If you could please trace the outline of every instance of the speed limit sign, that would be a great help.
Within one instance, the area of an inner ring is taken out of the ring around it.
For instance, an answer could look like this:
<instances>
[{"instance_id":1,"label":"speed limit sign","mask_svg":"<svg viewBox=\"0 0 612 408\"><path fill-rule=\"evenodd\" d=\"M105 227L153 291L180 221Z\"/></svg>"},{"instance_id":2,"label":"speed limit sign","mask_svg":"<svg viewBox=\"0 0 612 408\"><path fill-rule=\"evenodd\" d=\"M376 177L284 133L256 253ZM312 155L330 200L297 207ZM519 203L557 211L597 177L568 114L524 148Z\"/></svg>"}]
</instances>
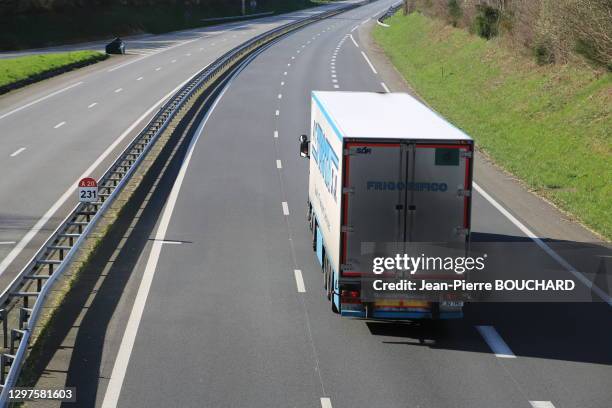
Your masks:
<instances>
[{"instance_id":1,"label":"speed limit sign","mask_svg":"<svg viewBox=\"0 0 612 408\"><path fill-rule=\"evenodd\" d=\"M92 178L84 178L79 181L78 187L79 201L82 202L93 202L97 201L98 193L98 188L96 180Z\"/></svg>"}]
</instances>

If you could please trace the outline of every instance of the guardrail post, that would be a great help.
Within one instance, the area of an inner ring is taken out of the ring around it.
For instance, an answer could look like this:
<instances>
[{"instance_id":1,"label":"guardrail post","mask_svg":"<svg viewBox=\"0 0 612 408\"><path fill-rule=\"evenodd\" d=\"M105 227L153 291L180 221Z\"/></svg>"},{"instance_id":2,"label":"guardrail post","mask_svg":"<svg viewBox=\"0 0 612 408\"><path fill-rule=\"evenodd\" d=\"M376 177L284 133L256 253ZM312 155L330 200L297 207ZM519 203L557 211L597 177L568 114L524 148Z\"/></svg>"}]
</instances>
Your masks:
<instances>
[{"instance_id":1,"label":"guardrail post","mask_svg":"<svg viewBox=\"0 0 612 408\"><path fill-rule=\"evenodd\" d=\"M18 340L22 338L24 331L20 329L11 329L10 344L10 354L14 356L15 351L15 347L14 346L15 340Z\"/></svg>"},{"instance_id":2,"label":"guardrail post","mask_svg":"<svg viewBox=\"0 0 612 408\"><path fill-rule=\"evenodd\" d=\"M5 350L8 346L8 332L7 317L7 313L6 309L2 308L4 309L0 309L0 319L2 319L3 335L3 346Z\"/></svg>"}]
</instances>

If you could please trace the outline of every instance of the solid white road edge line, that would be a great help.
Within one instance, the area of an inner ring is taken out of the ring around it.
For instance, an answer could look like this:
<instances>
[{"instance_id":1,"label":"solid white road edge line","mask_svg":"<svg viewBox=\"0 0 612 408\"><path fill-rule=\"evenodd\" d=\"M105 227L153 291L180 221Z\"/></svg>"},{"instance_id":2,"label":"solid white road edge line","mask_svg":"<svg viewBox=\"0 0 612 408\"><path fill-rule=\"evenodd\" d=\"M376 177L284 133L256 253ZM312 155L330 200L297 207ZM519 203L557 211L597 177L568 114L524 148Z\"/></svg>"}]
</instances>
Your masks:
<instances>
[{"instance_id":1,"label":"solid white road edge line","mask_svg":"<svg viewBox=\"0 0 612 408\"><path fill-rule=\"evenodd\" d=\"M612 297L611 297L601 289L590 281L587 277L577 270L536 235L516 218L477 184L473 182L473 185L477 192L491 204L526 235L536 243L539 247L589 289L596 293L596 294L610 306L612 306Z\"/></svg>"},{"instance_id":2,"label":"solid white road edge line","mask_svg":"<svg viewBox=\"0 0 612 408\"><path fill-rule=\"evenodd\" d=\"M297 269L294 270L295 281L296 279L297 291L300 293L305 293L306 291L304 282L301 270Z\"/></svg>"},{"instance_id":3,"label":"solid white road edge line","mask_svg":"<svg viewBox=\"0 0 612 408\"><path fill-rule=\"evenodd\" d=\"M496 356L502 358L516 358L515 354L511 350L493 326L475 326L479 332L491 349Z\"/></svg>"},{"instance_id":4,"label":"solid white road edge line","mask_svg":"<svg viewBox=\"0 0 612 408\"><path fill-rule=\"evenodd\" d=\"M358 44L352 35L353 34L349 34L349 36L354 44L357 48L360 48Z\"/></svg>"},{"instance_id":5,"label":"solid white road edge line","mask_svg":"<svg viewBox=\"0 0 612 408\"><path fill-rule=\"evenodd\" d=\"M11 245L16 243L16 241L0 241L0 245Z\"/></svg>"},{"instance_id":6,"label":"solid white road edge line","mask_svg":"<svg viewBox=\"0 0 612 408\"><path fill-rule=\"evenodd\" d=\"M80 85L85 83L81 81L61 89L53 92L43 97L37 99L33 101L21 106L1 115L0 114L0 119L2 119L31 106L52 97Z\"/></svg>"},{"instance_id":7,"label":"solid white road edge line","mask_svg":"<svg viewBox=\"0 0 612 408\"><path fill-rule=\"evenodd\" d=\"M104 151L80 177L76 180L21 239L18 243L4 259L0 263L0 276L5 272L8 267L34 237L44 226L55 213L74 193L78 180L86 177L90 177L94 171L134 129L143 120L155 110L161 104L170 97L184 85L194 77L192 76L177 86L154 104L134 122Z\"/></svg>"},{"instance_id":8,"label":"solid white road edge line","mask_svg":"<svg viewBox=\"0 0 612 408\"><path fill-rule=\"evenodd\" d=\"M365 53L366 52L361 51L361 53L366 61L370 67L374 74L378 74L375 68Z\"/></svg>"},{"instance_id":9,"label":"solid white road edge line","mask_svg":"<svg viewBox=\"0 0 612 408\"><path fill-rule=\"evenodd\" d=\"M199 126L194 137L191 141L184 159L164 209L158 230L149 255L145 269L120 346L102 404L102 408L116 408L135 340L153 278L160 255L162 246L177 199L196 145L209 118L230 85L231 81L224 88Z\"/></svg>"}]
</instances>

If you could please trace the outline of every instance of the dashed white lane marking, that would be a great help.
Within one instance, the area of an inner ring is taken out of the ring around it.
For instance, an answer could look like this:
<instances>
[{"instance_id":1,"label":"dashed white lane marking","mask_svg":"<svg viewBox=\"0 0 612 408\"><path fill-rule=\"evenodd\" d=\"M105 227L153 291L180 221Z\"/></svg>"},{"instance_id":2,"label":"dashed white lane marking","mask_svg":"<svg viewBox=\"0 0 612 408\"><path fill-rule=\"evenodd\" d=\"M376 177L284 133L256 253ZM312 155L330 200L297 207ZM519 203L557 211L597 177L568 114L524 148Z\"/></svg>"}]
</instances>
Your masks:
<instances>
[{"instance_id":1,"label":"dashed white lane marking","mask_svg":"<svg viewBox=\"0 0 612 408\"><path fill-rule=\"evenodd\" d=\"M16 241L0 241L0 245L11 245L16 243Z\"/></svg>"},{"instance_id":2,"label":"dashed white lane marking","mask_svg":"<svg viewBox=\"0 0 612 408\"><path fill-rule=\"evenodd\" d=\"M280 159L277 159L276 161L276 165L277 169L282 169L282 163Z\"/></svg>"},{"instance_id":3,"label":"dashed white lane marking","mask_svg":"<svg viewBox=\"0 0 612 408\"><path fill-rule=\"evenodd\" d=\"M352 28L351 31L352 32L353 32L359 27L357 26L356 26Z\"/></svg>"},{"instance_id":4,"label":"dashed white lane marking","mask_svg":"<svg viewBox=\"0 0 612 408\"><path fill-rule=\"evenodd\" d=\"M190 53L185 54L187 57L189 57L193 54Z\"/></svg>"},{"instance_id":5,"label":"dashed white lane marking","mask_svg":"<svg viewBox=\"0 0 612 408\"><path fill-rule=\"evenodd\" d=\"M339 85L336 84L332 86L336 89L339 89Z\"/></svg>"},{"instance_id":6,"label":"dashed white lane marking","mask_svg":"<svg viewBox=\"0 0 612 408\"><path fill-rule=\"evenodd\" d=\"M321 398L320 400L322 408L333 408L331 402L330 398Z\"/></svg>"},{"instance_id":7,"label":"dashed white lane marking","mask_svg":"<svg viewBox=\"0 0 612 408\"><path fill-rule=\"evenodd\" d=\"M300 293L305 293L306 291L304 282L301 270L297 269L294 270L295 281L296 279L297 291Z\"/></svg>"},{"instance_id":8,"label":"dashed white lane marking","mask_svg":"<svg viewBox=\"0 0 612 408\"><path fill-rule=\"evenodd\" d=\"M171 63L176 63L176 61L178 60L175 59L171 60Z\"/></svg>"},{"instance_id":9,"label":"dashed white lane marking","mask_svg":"<svg viewBox=\"0 0 612 408\"><path fill-rule=\"evenodd\" d=\"M516 218L477 184L473 182L473 186L475 190L526 235L532 240L545 252L559 264L569 272L588 288L595 293L610 306L612 306L612 297L606 293L600 288L589 280L586 276L576 269L557 253Z\"/></svg>"},{"instance_id":10,"label":"dashed white lane marking","mask_svg":"<svg viewBox=\"0 0 612 408\"><path fill-rule=\"evenodd\" d=\"M276 109L275 116L279 116L280 113L278 109L277 111Z\"/></svg>"},{"instance_id":11,"label":"dashed white lane marking","mask_svg":"<svg viewBox=\"0 0 612 408\"><path fill-rule=\"evenodd\" d=\"M386 91L385 92L389 93L391 92L390 90L384 82L381 82L381 84L382 88Z\"/></svg>"},{"instance_id":12,"label":"dashed white lane marking","mask_svg":"<svg viewBox=\"0 0 612 408\"><path fill-rule=\"evenodd\" d=\"M20 148L11 154L10 157L14 157L18 155L27 149L24 147L22 147Z\"/></svg>"},{"instance_id":13,"label":"dashed white lane marking","mask_svg":"<svg viewBox=\"0 0 612 408\"><path fill-rule=\"evenodd\" d=\"M491 349L496 356L502 358L514 358L516 357L509 347L498 333L493 326L475 326L479 332Z\"/></svg>"},{"instance_id":14,"label":"dashed white lane marking","mask_svg":"<svg viewBox=\"0 0 612 408\"><path fill-rule=\"evenodd\" d=\"M203 48L199 48L199 51L203 51Z\"/></svg>"},{"instance_id":15,"label":"dashed white lane marking","mask_svg":"<svg viewBox=\"0 0 612 408\"><path fill-rule=\"evenodd\" d=\"M350 33L349 36L352 41L357 48L359 48L359 46L355 39L354 38Z\"/></svg>"},{"instance_id":16,"label":"dashed white lane marking","mask_svg":"<svg viewBox=\"0 0 612 408\"><path fill-rule=\"evenodd\" d=\"M282 99L282 94L278 94L278 99Z\"/></svg>"},{"instance_id":17,"label":"dashed white lane marking","mask_svg":"<svg viewBox=\"0 0 612 408\"><path fill-rule=\"evenodd\" d=\"M339 81L336 79L332 79L333 84L334 83L337 83Z\"/></svg>"},{"instance_id":18,"label":"dashed white lane marking","mask_svg":"<svg viewBox=\"0 0 612 408\"><path fill-rule=\"evenodd\" d=\"M76 181L75 181L52 205L36 222L19 241L17 244L5 258L0 261L0 276L4 273L8 267L19 255L28 244L42 229L64 203L69 199L74 197ZM140 123L162 104L165 100L171 96L187 83L192 78L188 78L152 105L109 145L105 151L99 156L95 160L76 180L86 177L90 176L94 171Z\"/></svg>"},{"instance_id":19,"label":"dashed white lane marking","mask_svg":"<svg viewBox=\"0 0 612 408\"><path fill-rule=\"evenodd\" d=\"M135 80L140 81L144 78L141 76L139 77Z\"/></svg>"},{"instance_id":20,"label":"dashed white lane marking","mask_svg":"<svg viewBox=\"0 0 612 408\"><path fill-rule=\"evenodd\" d=\"M290 67L291 65L291 63L288 63L287 66Z\"/></svg>"},{"instance_id":21,"label":"dashed white lane marking","mask_svg":"<svg viewBox=\"0 0 612 408\"><path fill-rule=\"evenodd\" d=\"M362 25L365 24L371 20L371 18L367 18L367 19L361 22Z\"/></svg>"},{"instance_id":22,"label":"dashed white lane marking","mask_svg":"<svg viewBox=\"0 0 612 408\"><path fill-rule=\"evenodd\" d=\"M278 132L276 129L274 132L274 138L278 138L279 136Z\"/></svg>"},{"instance_id":23,"label":"dashed white lane marking","mask_svg":"<svg viewBox=\"0 0 612 408\"><path fill-rule=\"evenodd\" d=\"M292 56L291 59L294 60L295 58L295 56Z\"/></svg>"},{"instance_id":24,"label":"dashed white lane marking","mask_svg":"<svg viewBox=\"0 0 612 408\"><path fill-rule=\"evenodd\" d=\"M157 67L156 69L155 67L155 71L160 71L161 69L161 67Z\"/></svg>"},{"instance_id":25,"label":"dashed white lane marking","mask_svg":"<svg viewBox=\"0 0 612 408\"><path fill-rule=\"evenodd\" d=\"M162 244L179 245L183 243L179 241L167 240L162 240L161 243Z\"/></svg>"},{"instance_id":26,"label":"dashed white lane marking","mask_svg":"<svg viewBox=\"0 0 612 408\"><path fill-rule=\"evenodd\" d=\"M54 126L54 129L57 129L61 127L67 123L64 121L63 121L59 123Z\"/></svg>"},{"instance_id":27,"label":"dashed white lane marking","mask_svg":"<svg viewBox=\"0 0 612 408\"><path fill-rule=\"evenodd\" d=\"M282 203L283 214L288 217L289 213L288 203L284 201Z\"/></svg>"},{"instance_id":28,"label":"dashed white lane marking","mask_svg":"<svg viewBox=\"0 0 612 408\"><path fill-rule=\"evenodd\" d=\"M0 116L0 120L6 117L29 107L45 100L75 87L85 83L81 81L51 93L19 107L12 110L1 115Z\"/></svg>"},{"instance_id":29,"label":"dashed white lane marking","mask_svg":"<svg viewBox=\"0 0 612 408\"><path fill-rule=\"evenodd\" d=\"M191 43L198 40L199 38L189 40L180 42L174 45L167 47L163 48L159 51L150 53L139 58L134 59L123 64L118 65L111 68L106 72L112 72L134 63L138 62L152 55L156 55L163 52Z\"/></svg>"},{"instance_id":30,"label":"dashed white lane marking","mask_svg":"<svg viewBox=\"0 0 612 408\"><path fill-rule=\"evenodd\" d=\"M337 78L337 75L336 74L332 74L331 77L333 78Z\"/></svg>"},{"instance_id":31,"label":"dashed white lane marking","mask_svg":"<svg viewBox=\"0 0 612 408\"><path fill-rule=\"evenodd\" d=\"M530 405L531 403L532 408L555 408L551 401L529 401Z\"/></svg>"},{"instance_id":32,"label":"dashed white lane marking","mask_svg":"<svg viewBox=\"0 0 612 408\"><path fill-rule=\"evenodd\" d=\"M370 67L374 74L377 74L377 72L375 68L365 53L366 52L361 51L361 53L366 61Z\"/></svg>"},{"instance_id":33,"label":"dashed white lane marking","mask_svg":"<svg viewBox=\"0 0 612 408\"><path fill-rule=\"evenodd\" d=\"M99 103L96 102L91 103L90 106L89 104L87 108L90 109L94 107Z\"/></svg>"},{"instance_id":34,"label":"dashed white lane marking","mask_svg":"<svg viewBox=\"0 0 612 408\"><path fill-rule=\"evenodd\" d=\"M283 74L285 77L287 75L287 71L286 70Z\"/></svg>"},{"instance_id":35,"label":"dashed white lane marking","mask_svg":"<svg viewBox=\"0 0 612 408\"><path fill-rule=\"evenodd\" d=\"M122 91L124 89L120 88L117 88L119 89L114 90L114 93L118 93Z\"/></svg>"}]
</instances>

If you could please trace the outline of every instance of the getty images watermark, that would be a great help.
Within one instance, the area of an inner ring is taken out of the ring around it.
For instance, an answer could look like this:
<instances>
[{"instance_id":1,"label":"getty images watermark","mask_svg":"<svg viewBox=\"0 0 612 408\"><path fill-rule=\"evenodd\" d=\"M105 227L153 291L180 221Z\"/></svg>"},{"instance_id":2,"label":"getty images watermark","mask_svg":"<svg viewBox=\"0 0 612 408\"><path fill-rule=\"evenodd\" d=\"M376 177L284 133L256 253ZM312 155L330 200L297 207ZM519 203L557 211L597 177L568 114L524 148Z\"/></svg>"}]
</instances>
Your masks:
<instances>
[{"instance_id":1,"label":"getty images watermark","mask_svg":"<svg viewBox=\"0 0 612 408\"><path fill-rule=\"evenodd\" d=\"M481 281L470 281L464 278L467 272L483 272L486 267L487 254L475 257L468 256L448 257L419 255L415 257L407 254L398 254L393 257L374 257L372 264L372 271L374 275L386 275L386 278L372 280L372 290L377 291L392 291L407 292L420 291L424 292L509 291L573 291L575 287L575 281L571 279L495 279L491 282ZM402 274L402 271L412 276L419 274L426 274L429 279L399 279L395 276L389 279L390 275ZM449 274L455 274L462 279L449 279Z\"/></svg>"}]
</instances>

